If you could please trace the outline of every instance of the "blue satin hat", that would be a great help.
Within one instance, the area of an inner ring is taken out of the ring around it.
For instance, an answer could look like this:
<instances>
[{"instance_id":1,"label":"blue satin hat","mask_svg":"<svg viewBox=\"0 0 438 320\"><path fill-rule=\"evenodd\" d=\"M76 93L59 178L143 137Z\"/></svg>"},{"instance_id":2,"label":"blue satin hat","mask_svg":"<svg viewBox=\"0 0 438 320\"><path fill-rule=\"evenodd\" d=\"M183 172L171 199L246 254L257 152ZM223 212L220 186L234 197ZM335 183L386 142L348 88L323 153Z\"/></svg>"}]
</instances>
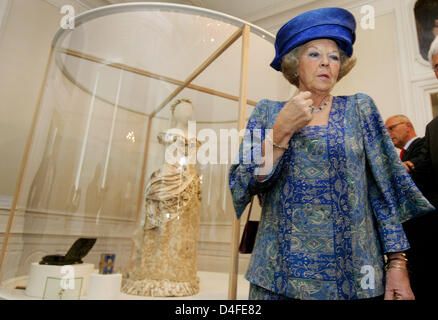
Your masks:
<instances>
[{"instance_id":1,"label":"blue satin hat","mask_svg":"<svg viewBox=\"0 0 438 320\"><path fill-rule=\"evenodd\" d=\"M350 58L353 52L353 45L356 38L355 34L356 26L356 22L354 16L348 11L342 8L330 7L313 10L306 12L294 18L281 27L277 34L275 43L276 55L270 66L276 70L281 72L281 67L282 57L293 49L309 41L317 39L332 39Z\"/></svg>"}]
</instances>

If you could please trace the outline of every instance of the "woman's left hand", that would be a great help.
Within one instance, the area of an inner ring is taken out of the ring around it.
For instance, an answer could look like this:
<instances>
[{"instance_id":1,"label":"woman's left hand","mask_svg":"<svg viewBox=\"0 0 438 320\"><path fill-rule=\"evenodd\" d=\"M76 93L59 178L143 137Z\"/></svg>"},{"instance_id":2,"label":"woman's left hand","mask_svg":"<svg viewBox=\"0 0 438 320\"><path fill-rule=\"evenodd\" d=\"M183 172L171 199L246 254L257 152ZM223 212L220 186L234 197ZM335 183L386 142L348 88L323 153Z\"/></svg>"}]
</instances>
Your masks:
<instances>
[{"instance_id":1,"label":"woman's left hand","mask_svg":"<svg viewBox=\"0 0 438 320\"><path fill-rule=\"evenodd\" d=\"M409 276L407 270L402 270L394 268L389 268L386 273L386 282L384 300L415 300L415 297L410 286Z\"/></svg>"}]
</instances>

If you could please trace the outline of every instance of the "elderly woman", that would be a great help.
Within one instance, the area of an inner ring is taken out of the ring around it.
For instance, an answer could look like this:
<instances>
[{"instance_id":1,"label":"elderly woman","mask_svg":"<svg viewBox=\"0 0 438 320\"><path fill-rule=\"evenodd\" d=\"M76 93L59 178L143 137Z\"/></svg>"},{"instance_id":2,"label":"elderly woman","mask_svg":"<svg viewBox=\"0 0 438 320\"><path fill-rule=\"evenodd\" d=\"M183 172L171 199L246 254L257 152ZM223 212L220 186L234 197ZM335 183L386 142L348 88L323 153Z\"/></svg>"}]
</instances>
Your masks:
<instances>
[{"instance_id":1,"label":"elderly woman","mask_svg":"<svg viewBox=\"0 0 438 320\"><path fill-rule=\"evenodd\" d=\"M230 168L230 187L237 217L241 216L252 196L258 195L263 211L254 249L246 277L251 282L249 299L313 299L330 300L363 299L383 296L387 299L414 299L409 283L404 251L410 248L400 223L414 216L430 211L432 207L417 189L400 161L373 100L365 94L332 97L331 92L335 84L353 68L354 62L352 55L356 23L351 13L341 8L325 8L307 12L292 19L279 30L276 39L276 56L270 66L282 72L290 83L298 87L299 93L288 102L262 100L255 108L248 122L244 140L240 148L239 162ZM261 163L256 159L260 151L265 162ZM244 146L248 141L252 141L251 149ZM385 267L384 256L389 257Z\"/></svg>"}]
</instances>

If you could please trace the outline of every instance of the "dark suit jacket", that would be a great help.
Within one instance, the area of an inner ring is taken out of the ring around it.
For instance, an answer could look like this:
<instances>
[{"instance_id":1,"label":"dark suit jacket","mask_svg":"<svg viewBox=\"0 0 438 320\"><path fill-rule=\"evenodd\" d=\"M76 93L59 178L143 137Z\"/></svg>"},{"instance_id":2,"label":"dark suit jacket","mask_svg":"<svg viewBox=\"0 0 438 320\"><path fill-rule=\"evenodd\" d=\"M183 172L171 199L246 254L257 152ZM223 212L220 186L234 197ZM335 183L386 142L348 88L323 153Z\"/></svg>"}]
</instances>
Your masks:
<instances>
[{"instance_id":1,"label":"dark suit jacket","mask_svg":"<svg viewBox=\"0 0 438 320\"><path fill-rule=\"evenodd\" d=\"M415 168L411 175L413 179L422 192L431 203L438 209L438 116L426 126L426 134L424 138L424 143L419 156L410 161L414 162Z\"/></svg>"},{"instance_id":2,"label":"dark suit jacket","mask_svg":"<svg viewBox=\"0 0 438 320\"><path fill-rule=\"evenodd\" d=\"M414 140L406 151L401 159L403 161L410 161L414 163L415 164L416 159L421 157L421 154L425 139L424 137L419 139L419 137L415 140Z\"/></svg>"},{"instance_id":3,"label":"dark suit jacket","mask_svg":"<svg viewBox=\"0 0 438 320\"><path fill-rule=\"evenodd\" d=\"M436 236L436 232L438 225L438 210L434 211L407 221L403 225L407 237L411 247L407 252L409 261L410 277L411 285L415 295L418 300L427 300L435 294L436 282L432 283L429 276L430 260L430 252L435 251ZM424 139L417 139L409 146L416 152L406 152L401 160L405 161L409 160L414 163L415 168L411 173L411 177L425 197L438 209L438 118L435 118L432 122L427 125ZM417 149L422 143L422 149Z\"/></svg>"},{"instance_id":4,"label":"dark suit jacket","mask_svg":"<svg viewBox=\"0 0 438 320\"><path fill-rule=\"evenodd\" d=\"M403 162L407 161L411 161L415 166L419 163L421 163L423 155L422 156L422 151L425 141L425 137L421 138L418 137L417 139L413 141L407 150L406 150L401 159ZM415 170L409 172L414 182L423 194L426 191L425 178Z\"/></svg>"},{"instance_id":5,"label":"dark suit jacket","mask_svg":"<svg viewBox=\"0 0 438 320\"><path fill-rule=\"evenodd\" d=\"M431 171L431 175L429 178L430 183L429 186L428 194L430 198L430 202L438 209L438 117L436 117L427 125L426 129L425 144L424 142L423 152L430 160L429 164Z\"/></svg>"}]
</instances>

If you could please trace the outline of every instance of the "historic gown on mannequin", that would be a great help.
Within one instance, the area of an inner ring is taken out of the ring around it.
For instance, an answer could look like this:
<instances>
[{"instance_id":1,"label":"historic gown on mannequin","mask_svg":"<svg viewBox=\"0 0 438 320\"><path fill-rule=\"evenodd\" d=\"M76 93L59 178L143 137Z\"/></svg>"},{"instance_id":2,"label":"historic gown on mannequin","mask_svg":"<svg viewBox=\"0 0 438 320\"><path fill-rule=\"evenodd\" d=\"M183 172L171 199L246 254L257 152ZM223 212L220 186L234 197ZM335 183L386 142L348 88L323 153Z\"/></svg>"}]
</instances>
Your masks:
<instances>
[{"instance_id":1,"label":"historic gown on mannequin","mask_svg":"<svg viewBox=\"0 0 438 320\"><path fill-rule=\"evenodd\" d=\"M166 161L157 171L153 172L146 188L145 218L137 233L136 255L133 269L128 273L121 290L128 294L148 296L184 296L196 294L199 290L199 279L197 275L197 244L200 218L199 214L201 195L201 185L200 178L195 170L193 162L189 162L188 157L195 155L199 143L195 137L189 137L187 130L187 122L191 117L193 110L188 100L179 100L173 105L172 114L176 124L169 131L159 133L157 140L169 150L173 147L173 156L172 161Z\"/></svg>"}]
</instances>

